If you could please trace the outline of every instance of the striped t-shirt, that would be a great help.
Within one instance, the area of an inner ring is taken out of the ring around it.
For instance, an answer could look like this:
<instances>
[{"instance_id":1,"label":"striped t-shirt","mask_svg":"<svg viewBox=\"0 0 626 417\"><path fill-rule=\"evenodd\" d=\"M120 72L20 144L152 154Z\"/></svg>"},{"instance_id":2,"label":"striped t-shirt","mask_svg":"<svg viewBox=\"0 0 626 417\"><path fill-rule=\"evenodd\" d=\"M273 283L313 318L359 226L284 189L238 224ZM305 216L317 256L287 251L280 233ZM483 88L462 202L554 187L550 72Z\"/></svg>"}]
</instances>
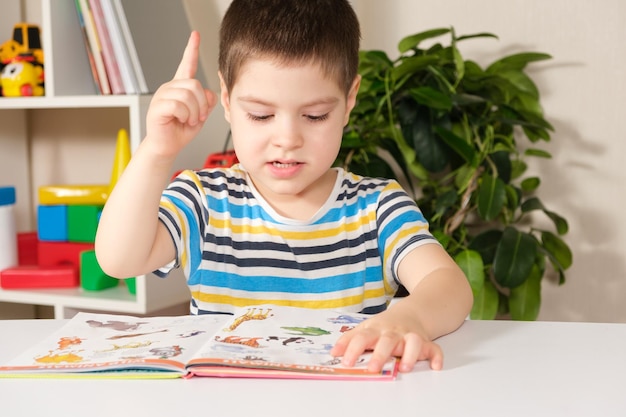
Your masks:
<instances>
[{"instance_id":1,"label":"striped t-shirt","mask_svg":"<svg viewBox=\"0 0 626 417\"><path fill-rule=\"evenodd\" d=\"M428 231L428 225L415 203L395 180L360 177L337 168L337 179L330 196L314 217L305 222L282 217L267 203L255 188L242 166L195 171L183 171L164 192L161 199L159 217L171 234L176 250L176 261L156 271L157 276L165 276L174 266L183 267L191 293L191 314L232 313L233 307L266 304L372 313L383 311L397 290L398 284L396 273L400 259L420 244L437 242Z\"/></svg>"}]
</instances>

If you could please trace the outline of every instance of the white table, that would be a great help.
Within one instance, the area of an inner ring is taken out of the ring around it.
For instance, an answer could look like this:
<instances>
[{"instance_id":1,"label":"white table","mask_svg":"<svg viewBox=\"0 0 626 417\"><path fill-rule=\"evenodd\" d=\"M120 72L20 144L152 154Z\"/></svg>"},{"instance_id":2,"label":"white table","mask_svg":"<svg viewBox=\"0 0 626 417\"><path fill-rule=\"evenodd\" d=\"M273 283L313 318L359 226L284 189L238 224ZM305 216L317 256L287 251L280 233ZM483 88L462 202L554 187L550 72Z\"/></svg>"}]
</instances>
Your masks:
<instances>
[{"instance_id":1,"label":"white table","mask_svg":"<svg viewBox=\"0 0 626 417\"><path fill-rule=\"evenodd\" d=\"M468 321L458 331L439 340L445 352L444 371L431 371L425 363L420 363L414 372L400 375L394 382L363 382L225 379L199 378L188 380L83 380L47 379L0 379L0 416L118 416L122 417L189 416L247 417L364 416L494 416L503 417L526 416L596 416L601 417L626 416L626 324L484 321ZM62 325L64 320L0 320L0 363L5 362Z\"/></svg>"}]
</instances>

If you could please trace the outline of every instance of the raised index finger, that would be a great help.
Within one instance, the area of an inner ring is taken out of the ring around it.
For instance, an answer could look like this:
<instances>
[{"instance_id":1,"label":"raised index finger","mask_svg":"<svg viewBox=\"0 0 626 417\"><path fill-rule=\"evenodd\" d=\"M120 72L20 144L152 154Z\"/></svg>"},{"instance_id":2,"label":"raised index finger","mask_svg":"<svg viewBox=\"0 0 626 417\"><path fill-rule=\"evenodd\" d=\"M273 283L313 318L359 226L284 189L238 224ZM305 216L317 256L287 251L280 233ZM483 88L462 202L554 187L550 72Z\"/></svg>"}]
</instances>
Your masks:
<instances>
[{"instance_id":1,"label":"raised index finger","mask_svg":"<svg viewBox=\"0 0 626 417\"><path fill-rule=\"evenodd\" d=\"M198 65L199 49L200 38L198 31L192 31L184 51L183 56L174 76L174 79L187 79L195 77Z\"/></svg>"}]
</instances>

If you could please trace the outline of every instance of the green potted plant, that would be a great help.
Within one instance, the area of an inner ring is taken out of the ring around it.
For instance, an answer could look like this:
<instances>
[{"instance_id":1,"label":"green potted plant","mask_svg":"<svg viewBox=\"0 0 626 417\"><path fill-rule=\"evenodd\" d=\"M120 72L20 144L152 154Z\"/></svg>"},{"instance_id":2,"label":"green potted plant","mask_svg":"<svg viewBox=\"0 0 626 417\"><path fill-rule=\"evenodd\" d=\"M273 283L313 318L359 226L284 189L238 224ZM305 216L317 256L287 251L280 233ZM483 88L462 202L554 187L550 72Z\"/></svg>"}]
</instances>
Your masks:
<instances>
[{"instance_id":1,"label":"green potted plant","mask_svg":"<svg viewBox=\"0 0 626 417\"><path fill-rule=\"evenodd\" d=\"M567 220L547 209L535 194L541 182L539 177L527 175L526 157L550 158L551 154L535 146L542 141L550 141L552 125L544 118L538 88L525 71L527 64L552 58L545 53L525 52L502 57L484 68L472 60L464 59L457 47L458 42L476 38L497 38L494 34L484 33L457 37L453 28L439 28L411 35L399 41L399 56L393 60L382 50L361 51L359 70L362 80L355 107L345 131L337 164L362 175L403 178L415 192L415 199L429 222L433 233L466 273L475 297L471 318L488 319L503 316L518 320L535 320L540 310L542 279L550 273L558 275L559 284L565 283L565 272L572 264L572 253L562 237L568 230ZM532 212L550 220L548 229L535 226L536 220ZM446 46L433 39L445 35L451 38ZM429 39L431 46L422 46Z\"/></svg>"}]
</instances>

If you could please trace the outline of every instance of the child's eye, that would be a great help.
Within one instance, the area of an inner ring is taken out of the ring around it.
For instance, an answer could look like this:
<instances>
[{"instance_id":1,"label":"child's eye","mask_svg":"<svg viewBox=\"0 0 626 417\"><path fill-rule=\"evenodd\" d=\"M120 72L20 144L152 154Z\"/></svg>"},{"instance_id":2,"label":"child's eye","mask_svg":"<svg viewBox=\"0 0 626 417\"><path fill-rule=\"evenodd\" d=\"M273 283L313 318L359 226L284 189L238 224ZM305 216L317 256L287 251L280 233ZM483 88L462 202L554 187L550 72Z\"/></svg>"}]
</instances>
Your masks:
<instances>
[{"instance_id":1,"label":"child's eye","mask_svg":"<svg viewBox=\"0 0 626 417\"><path fill-rule=\"evenodd\" d=\"M329 114L328 113L321 115L317 116L309 115L306 116L310 121L317 122L323 121L327 119L328 119Z\"/></svg>"},{"instance_id":2,"label":"child's eye","mask_svg":"<svg viewBox=\"0 0 626 417\"><path fill-rule=\"evenodd\" d=\"M271 115L257 115L248 113L247 116L250 120L255 121L264 121L268 120L273 116Z\"/></svg>"}]
</instances>

